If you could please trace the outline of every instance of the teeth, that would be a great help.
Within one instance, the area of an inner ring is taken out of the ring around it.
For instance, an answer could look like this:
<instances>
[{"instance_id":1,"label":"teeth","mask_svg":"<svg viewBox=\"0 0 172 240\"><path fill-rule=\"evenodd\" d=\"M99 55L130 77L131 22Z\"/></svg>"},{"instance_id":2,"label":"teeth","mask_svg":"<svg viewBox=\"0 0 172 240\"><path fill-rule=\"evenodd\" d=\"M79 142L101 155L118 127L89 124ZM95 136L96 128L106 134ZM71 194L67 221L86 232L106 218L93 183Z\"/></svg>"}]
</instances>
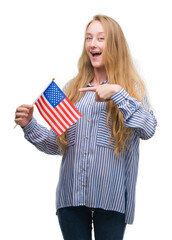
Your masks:
<instances>
[{"instance_id":1,"label":"teeth","mask_svg":"<svg viewBox=\"0 0 172 240\"><path fill-rule=\"evenodd\" d=\"M96 52L98 53L92 53L93 56L102 54L100 53Z\"/></svg>"}]
</instances>

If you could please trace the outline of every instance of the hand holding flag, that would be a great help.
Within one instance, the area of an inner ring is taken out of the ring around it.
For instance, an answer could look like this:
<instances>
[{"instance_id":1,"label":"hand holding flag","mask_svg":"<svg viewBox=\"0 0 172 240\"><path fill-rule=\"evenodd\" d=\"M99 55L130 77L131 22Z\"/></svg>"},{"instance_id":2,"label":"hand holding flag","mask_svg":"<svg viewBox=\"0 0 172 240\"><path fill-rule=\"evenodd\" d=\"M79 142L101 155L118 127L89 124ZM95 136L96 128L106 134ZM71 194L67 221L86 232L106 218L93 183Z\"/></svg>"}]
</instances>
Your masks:
<instances>
[{"instance_id":1,"label":"hand holding flag","mask_svg":"<svg viewBox=\"0 0 172 240\"><path fill-rule=\"evenodd\" d=\"M23 127L32 119L33 115L33 109L34 111L33 105L30 105L24 104L22 105L16 109L15 118L15 120L16 124L14 128L18 125L21 125L19 126Z\"/></svg>"},{"instance_id":2,"label":"hand holding flag","mask_svg":"<svg viewBox=\"0 0 172 240\"><path fill-rule=\"evenodd\" d=\"M74 123L82 116L81 114L69 100L59 87L57 85L54 81L54 78L53 80L46 89L37 99L33 104L34 105L35 104L39 111L42 116L45 120L50 126L57 134L58 136L62 134L64 132ZM20 117L24 117L24 113L23 112L21 116L21 113L19 115L19 111L21 112L22 106L17 110L16 117L20 115Z\"/></svg>"}]
</instances>

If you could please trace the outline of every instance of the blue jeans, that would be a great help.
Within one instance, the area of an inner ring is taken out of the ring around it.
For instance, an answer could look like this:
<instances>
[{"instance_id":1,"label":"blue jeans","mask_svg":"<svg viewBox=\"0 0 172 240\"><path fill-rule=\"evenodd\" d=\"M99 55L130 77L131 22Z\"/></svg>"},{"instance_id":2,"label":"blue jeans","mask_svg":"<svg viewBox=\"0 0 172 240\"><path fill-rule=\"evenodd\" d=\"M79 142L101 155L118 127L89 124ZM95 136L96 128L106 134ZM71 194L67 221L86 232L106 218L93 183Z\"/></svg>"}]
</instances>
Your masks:
<instances>
[{"instance_id":1,"label":"blue jeans","mask_svg":"<svg viewBox=\"0 0 172 240\"><path fill-rule=\"evenodd\" d=\"M122 240L123 238L126 225L125 222L125 215L121 213L113 211L109 211L98 208L89 208L85 206L81 206L77 207L68 207L62 208L57 210L57 214L60 226L63 236L64 240L92 240L92 223L93 221L95 240Z\"/></svg>"}]
</instances>

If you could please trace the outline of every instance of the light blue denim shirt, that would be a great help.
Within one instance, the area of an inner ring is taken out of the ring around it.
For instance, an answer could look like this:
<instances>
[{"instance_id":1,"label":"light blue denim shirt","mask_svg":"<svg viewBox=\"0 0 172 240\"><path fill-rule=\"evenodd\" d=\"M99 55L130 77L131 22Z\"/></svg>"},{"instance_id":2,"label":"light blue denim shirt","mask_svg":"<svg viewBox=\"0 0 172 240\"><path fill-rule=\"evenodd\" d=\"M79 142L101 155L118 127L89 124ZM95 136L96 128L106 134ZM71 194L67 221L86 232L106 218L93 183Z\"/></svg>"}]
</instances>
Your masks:
<instances>
[{"instance_id":1,"label":"light blue denim shirt","mask_svg":"<svg viewBox=\"0 0 172 240\"><path fill-rule=\"evenodd\" d=\"M110 135L107 128L106 119L106 102L95 102L95 92L85 92L82 98L77 102L75 106L83 116L67 130L67 137L68 147L63 155L60 168L59 180L56 192L56 207L57 209L69 206L79 206L83 205L93 208L101 208L107 210L114 210L125 214L125 223L132 224L134 219L135 203L135 190L138 171L139 153L139 143L140 139L148 139L153 136L157 123L152 111L148 110L137 100L132 97L122 88L119 92L111 96L111 100L115 103L123 115L125 126L134 128L130 143L125 154L123 152L119 159L114 153L114 138L109 145L109 139ZM56 142L57 136L52 129L49 130L37 123L34 117L23 129L25 134L25 138L33 144L40 150L48 154L62 154Z\"/></svg>"}]
</instances>

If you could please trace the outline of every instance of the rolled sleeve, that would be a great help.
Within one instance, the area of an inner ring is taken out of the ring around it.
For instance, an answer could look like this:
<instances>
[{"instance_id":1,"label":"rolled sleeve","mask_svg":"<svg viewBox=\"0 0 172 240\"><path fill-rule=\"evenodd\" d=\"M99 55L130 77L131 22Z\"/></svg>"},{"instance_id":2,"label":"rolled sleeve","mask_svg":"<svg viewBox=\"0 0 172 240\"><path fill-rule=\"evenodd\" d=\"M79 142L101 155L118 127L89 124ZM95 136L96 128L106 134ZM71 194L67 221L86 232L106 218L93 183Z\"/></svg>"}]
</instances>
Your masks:
<instances>
[{"instance_id":1,"label":"rolled sleeve","mask_svg":"<svg viewBox=\"0 0 172 240\"><path fill-rule=\"evenodd\" d=\"M137 110L138 110L141 105L141 102L132 97L126 92L124 88L121 89L121 90L111 96L111 100L116 104L120 111L123 115L125 120L126 120L131 117L132 114Z\"/></svg>"}]
</instances>

